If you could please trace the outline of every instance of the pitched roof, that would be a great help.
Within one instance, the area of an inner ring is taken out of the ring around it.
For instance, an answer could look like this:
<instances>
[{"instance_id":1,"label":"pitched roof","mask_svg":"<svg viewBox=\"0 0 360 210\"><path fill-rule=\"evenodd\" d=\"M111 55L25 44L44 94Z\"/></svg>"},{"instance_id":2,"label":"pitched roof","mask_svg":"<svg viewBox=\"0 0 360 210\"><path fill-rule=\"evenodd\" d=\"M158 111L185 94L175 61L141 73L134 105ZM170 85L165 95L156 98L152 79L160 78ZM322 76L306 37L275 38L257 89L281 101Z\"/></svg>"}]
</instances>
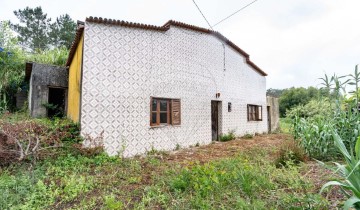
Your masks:
<instances>
[{"instance_id":1,"label":"pitched roof","mask_svg":"<svg viewBox=\"0 0 360 210\"><path fill-rule=\"evenodd\" d=\"M70 66L71 63L76 51L77 46L81 38L84 28L84 26L83 25L79 25L75 35L74 41L72 43L69 54L67 61L65 66Z\"/></svg>"},{"instance_id":2,"label":"pitched roof","mask_svg":"<svg viewBox=\"0 0 360 210\"><path fill-rule=\"evenodd\" d=\"M91 17L86 18L86 22L113 25L125 27L136 28L147 30L163 31L162 32L169 30L171 26L174 26L198 32L210 34L216 37L231 47L236 51L245 57L246 63L252 67L259 73L263 76L267 76L267 74L251 61L248 54L243 50L228 39L219 32L204 28L184 23L172 20L170 20L162 26L158 26L138 23L129 22L125 21L103 18ZM75 53L78 42L79 42L84 29L85 28L80 26L77 31L74 42L73 42L66 65L69 66Z\"/></svg>"}]
</instances>

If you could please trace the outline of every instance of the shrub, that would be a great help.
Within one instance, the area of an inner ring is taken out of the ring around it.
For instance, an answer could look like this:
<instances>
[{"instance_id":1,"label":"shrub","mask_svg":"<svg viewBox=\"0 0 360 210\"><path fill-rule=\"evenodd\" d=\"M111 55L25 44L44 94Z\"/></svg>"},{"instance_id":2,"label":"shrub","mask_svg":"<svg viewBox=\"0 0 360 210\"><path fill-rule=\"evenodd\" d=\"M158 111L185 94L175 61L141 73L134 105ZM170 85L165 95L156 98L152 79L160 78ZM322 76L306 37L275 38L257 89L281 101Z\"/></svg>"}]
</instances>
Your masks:
<instances>
[{"instance_id":1,"label":"shrub","mask_svg":"<svg viewBox=\"0 0 360 210\"><path fill-rule=\"evenodd\" d=\"M286 117L293 119L295 116L303 118L316 117L323 116L321 117L327 116L331 116L334 107L330 103L329 99L325 98L324 99L316 100L313 99L306 104L304 105L301 104L291 109L286 111Z\"/></svg>"},{"instance_id":2,"label":"shrub","mask_svg":"<svg viewBox=\"0 0 360 210\"><path fill-rule=\"evenodd\" d=\"M234 130L230 130L228 134L224 134L220 136L219 140L222 142L230 141L236 138L235 133L235 131Z\"/></svg>"}]
</instances>

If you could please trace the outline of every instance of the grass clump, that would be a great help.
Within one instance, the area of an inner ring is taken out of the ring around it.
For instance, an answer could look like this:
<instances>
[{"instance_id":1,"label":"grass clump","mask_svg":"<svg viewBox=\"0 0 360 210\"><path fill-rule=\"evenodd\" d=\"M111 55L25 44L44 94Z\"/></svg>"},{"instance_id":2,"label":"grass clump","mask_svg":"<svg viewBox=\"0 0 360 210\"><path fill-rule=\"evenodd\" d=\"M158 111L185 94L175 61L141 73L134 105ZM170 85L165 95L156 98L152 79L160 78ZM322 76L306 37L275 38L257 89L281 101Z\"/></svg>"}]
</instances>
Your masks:
<instances>
[{"instance_id":1,"label":"grass clump","mask_svg":"<svg viewBox=\"0 0 360 210\"><path fill-rule=\"evenodd\" d=\"M297 142L293 140L286 140L284 144L282 144L279 150L276 154L275 163L276 167L287 167L288 163L297 165L301 163L301 162L305 162L307 159L306 153L304 152L303 148L299 146L298 142Z\"/></svg>"},{"instance_id":2,"label":"grass clump","mask_svg":"<svg viewBox=\"0 0 360 210\"><path fill-rule=\"evenodd\" d=\"M248 134L246 134L243 136L242 137L242 138L247 139L251 139L255 136L251 134L246 133Z\"/></svg>"},{"instance_id":3,"label":"grass clump","mask_svg":"<svg viewBox=\"0 0 360 210\"><path fill-rule=\"evenodd\" d=\"M236 138L235 133L235 132L236 131L232 130L230 131L226 134L220 135L219 141L220 140L221 142L225 142L233 140Z\"/></svg>"}]
</instances>

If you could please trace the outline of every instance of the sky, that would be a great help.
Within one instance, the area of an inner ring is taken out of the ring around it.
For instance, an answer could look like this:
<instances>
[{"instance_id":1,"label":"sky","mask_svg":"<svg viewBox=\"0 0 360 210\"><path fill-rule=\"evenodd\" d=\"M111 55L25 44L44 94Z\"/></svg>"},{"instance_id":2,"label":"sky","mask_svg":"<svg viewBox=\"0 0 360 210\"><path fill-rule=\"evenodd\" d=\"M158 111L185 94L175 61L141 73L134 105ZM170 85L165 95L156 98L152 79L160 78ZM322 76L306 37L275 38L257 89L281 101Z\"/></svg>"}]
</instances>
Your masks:
<instances>
[{"instance_id":1,"label":"sky","mask_svg":"<svg viewBox=\"0 0 360 210\"><path fill-rule=\"evenodd\" d=\"M292 87L303 87L314 86L319 87L320 78L326 75L345 75L353 73L356 65L360 63L360 0L257 0L255 3L213 28L225 36L249 54L252 61L268 74L267 79L267 88L276 88L280 89ZM167 21L171 19L207 28L209 27L194 4L192 0L73 0L0 0L0 20L9 20L17 23L17 19L13 13L14 10L22 9L27 6L32 7L41 6L44 12L54 19L59 16L67 13L75 20L84 20L89 16L115 19L157 25L162 25ZM213 25L246 5L255 0L195 0L209 22Z\"/></svg>"}]
</instances>

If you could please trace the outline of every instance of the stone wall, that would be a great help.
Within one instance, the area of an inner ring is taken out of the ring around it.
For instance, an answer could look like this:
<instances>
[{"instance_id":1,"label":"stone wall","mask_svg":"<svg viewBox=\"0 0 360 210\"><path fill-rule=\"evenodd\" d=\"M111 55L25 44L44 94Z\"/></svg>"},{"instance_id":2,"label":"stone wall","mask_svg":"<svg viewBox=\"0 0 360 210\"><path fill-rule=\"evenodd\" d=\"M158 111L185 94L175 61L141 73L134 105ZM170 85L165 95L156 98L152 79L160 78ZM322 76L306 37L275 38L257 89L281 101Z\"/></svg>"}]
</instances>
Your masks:
<instances>
[{"instance_id":1,"label":"stone wall","mask_svg":"<svg viewBox=\"0 0 360 210\"><path fill-rule=\"evenodd\" d=\"M53 66L44 64L32 63L32 68L29 85L29 112L32 117L47 117L47 111L44 104L48 103L49 93L49 87L58 87L67 88L68 84L68 73L65 67Z\"/></svg>"},{"instance_id":2,"label":"stone wall","mask_svg":"<svg viewBox=\"0 0 360 210\"><path fill-rule=\"evenodd\" d=\"M267 106L271 107L270 108L269 111L270 111L269 116L270 114L270 132L278 131L280 127L279 116L280 118L279 111L279 99L274 97L267 96L266 101L267 99Z\"/></svg>"}]
</instances>

